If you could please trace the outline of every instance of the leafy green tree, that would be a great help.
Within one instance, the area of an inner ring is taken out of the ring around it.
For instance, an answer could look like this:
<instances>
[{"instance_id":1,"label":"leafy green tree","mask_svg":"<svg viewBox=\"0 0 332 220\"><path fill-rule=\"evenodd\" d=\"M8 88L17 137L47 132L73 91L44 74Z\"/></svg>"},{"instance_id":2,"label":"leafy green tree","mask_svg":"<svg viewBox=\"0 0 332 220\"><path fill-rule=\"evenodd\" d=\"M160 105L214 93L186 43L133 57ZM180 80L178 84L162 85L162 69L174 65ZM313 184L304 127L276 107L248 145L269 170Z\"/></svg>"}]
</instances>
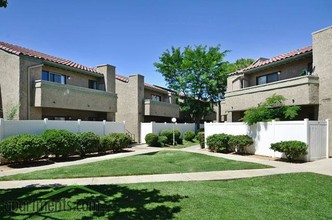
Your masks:
<instances>
[{"instance_id":1,"label":"leafy green tree","mask_svg":"<svg viewBox=\"0 0 332 220\"><path fill-rule=\"evenodd\" d=\"M8 1L6 0L0 0L0 7L2 7L6 8L8 4Z\"/></svg>"},{"instance_id":2,"label":"leafy green tree","mask_svg":"<svg viewBox=\"0 0 332 220\"><path fill-rule=\"evenodd\" d=\"M172 47L171 50L167 50L159 57L160 63L153 63L158 72L162 74L169 88L177 92L180 96L181 102L180 100L181 111L192 116L195 122L198 123L203 116L212 111L211 103L219 102L222 99L226 89L226 83L228 63L223 61L224 57L230 51L226 50L221 53L219 45L215 47L209 47L200 45L194 47L188 46L181 50L181 48L176 48Z\"/></svg>"},{"instance_id":3,"label":"leafy green tree","mask_svg":"<svg viewBox=\"0 0 332 220\"><path fill-rule=\"evenodd\" d=\"M244 114L243 121L247 123L248 125L252 125L258 122L264 122L273 120L279 120L294 119L298 114L299 109L300 111L300 106L285 106L284 103L286 99L281 95L280 95L275 94L268 98L267 98L265 102L260 104L258 107L251 108L244 112Z\"/></svg>"}]
</instances>

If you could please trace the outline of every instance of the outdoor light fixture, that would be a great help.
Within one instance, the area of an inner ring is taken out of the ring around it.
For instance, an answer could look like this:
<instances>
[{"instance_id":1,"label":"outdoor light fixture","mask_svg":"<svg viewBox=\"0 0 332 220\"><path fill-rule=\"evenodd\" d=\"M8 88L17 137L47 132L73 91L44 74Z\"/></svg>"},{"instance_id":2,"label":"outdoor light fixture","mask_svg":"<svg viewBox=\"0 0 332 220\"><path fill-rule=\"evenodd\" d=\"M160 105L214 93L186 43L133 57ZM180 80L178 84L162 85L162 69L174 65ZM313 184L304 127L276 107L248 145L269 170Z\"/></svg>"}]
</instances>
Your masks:
<instances>
[{"instance_id":1,"label":"outdoor light fixture","mask_svg":"<svg viewBox=\"0 0 332 220\"><path fill-rule=\"evenodd\" d=\"M176 118L173 117L171 120L173 123L173 146L175 146L175 134L174 130L176 121Z\"/></svg>"}]
</instances>

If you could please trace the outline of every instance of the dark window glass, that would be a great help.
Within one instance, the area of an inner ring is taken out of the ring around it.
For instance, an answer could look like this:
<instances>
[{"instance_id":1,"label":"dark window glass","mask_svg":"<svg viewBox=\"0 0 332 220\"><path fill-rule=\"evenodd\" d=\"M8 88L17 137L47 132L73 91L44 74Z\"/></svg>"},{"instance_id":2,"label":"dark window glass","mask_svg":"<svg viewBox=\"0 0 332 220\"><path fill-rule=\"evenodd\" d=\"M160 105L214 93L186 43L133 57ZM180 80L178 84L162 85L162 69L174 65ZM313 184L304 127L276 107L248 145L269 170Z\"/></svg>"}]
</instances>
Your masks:
<instances>
[{"instance_id":1,"label":"dark window glass","mask_svg":"<svg viewBox=\"0 0 332 220\"><path fill-rule=\"evenodd\" d=\"M153 101L159 101L160 103L161 100L161 96L156 95L152 95L151 98Z\"/></svg>"},{"instance_id":2,"label":"dark window glass","mask_svg":"<svg viewBox=\"0 0 332 220\"><path fill-rule=\"evenodd\" d=\"M92 89L97 89L97 82L93 80L89 80L89 88Z\"/></svg>"},{"instance_id":3,"label":"dark window glass","mask_svg":"<svg viewBox=\"0 0 332 220\"><path fill-rule=\"evenodd\" d=\"M49 72L47 71L42 71L42 80L47 81L49 81Z\"/></svg>"},{"instance_id":4,"label":"dark window glass","mask_svg":"<svg viewBox=\"0 0 332 220\"><path fill-rule=\"evenodd\" d=\"M278 73L276 73L278 72L266 75L260 76L256 78L257 84L258 85L269 83L273 82L278 81Z\"/></svg>"}]
</instances>

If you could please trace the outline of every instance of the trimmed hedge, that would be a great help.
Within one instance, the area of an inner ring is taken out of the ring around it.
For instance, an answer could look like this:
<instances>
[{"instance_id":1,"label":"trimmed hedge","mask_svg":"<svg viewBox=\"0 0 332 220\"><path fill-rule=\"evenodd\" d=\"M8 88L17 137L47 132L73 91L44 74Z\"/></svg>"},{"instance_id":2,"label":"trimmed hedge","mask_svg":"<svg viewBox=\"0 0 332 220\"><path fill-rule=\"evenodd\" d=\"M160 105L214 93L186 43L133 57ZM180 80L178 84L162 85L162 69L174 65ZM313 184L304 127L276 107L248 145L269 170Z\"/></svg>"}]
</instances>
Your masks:
<instances>
[{"instance_id":1,"label":"trimmed hedge","mask_svg":"<svg viewBox=\"0 0 332 220\"><path fill-rule=\"evenodd\" d=\"M158 135L157 135L153 133L148 133L145 137L145 142L150 146L158 146Z\"/></svg>"},{"instance_id":2,"label":"trimmed hedge","mask_svg":"<svg viewBox=\"0 0 332 220\"><path fill-rule=\"evenodd\" d=\"M270 148L275 151L278 151L284 153L286 157L289 161L293 161L295 159L299 157L307 154L307 145L303 142L293 140L295 141L283 141L275 143L272 143Z\"/></svg>"},{"instance_id":3,"label":"trimmed hedge","mask_svg":"<svg viewBox=\"0 0 332 220\"><path fill-rule=\"evenodd\" d=\"M158 137L158 142L157 146L160 147L164 147L167 143L168 140L166 136L161 135L159 136Z\"/></svg>"},{"instance_id":4,"label":"trimmed hedge","mask_svg":"<svg viewBox=\"0 0 332 220\"><path fill-rule=\"evenodd\" d=\"M201 148L205 148L205 135L204 131L200 131L202 132L198 132L196 136L197 141L198 140L201 147Z\"/></svg>"},{"instance_id":5,"label":"trimmed hedge","mask_svg":"<svg viewBox=\"0 0 332 220\"><path fill-rule=\"evenodd\" d=\"M229 143L230 135L225 134L221 133L223 134L215 134L211 136L207 137L207 144L210 150L210 151L215 152L228 152L230 151L230 147Z\"/></svg>"},{"instance_id":6,"label":"trimmed hedge","mask_svg":"<svg viewBox=\"0 0 332 220\"><path fill-rule=\"evenodd\" d=\"M7 160L14 162L19 162L23 161L24 162L33 160L38 159L41 157L45 154L46 146L45 142L40 136L28 134L21 134L23 135L18 135L6 138L0 142L0 155L1 155Z\"/></svg>"},{"instance_id":7,"label":"trimmed hedge","mask_svg":"<svg viewBox=\"0 0 332 220\"><path fill-rule=\"evenodd\" d=\"M232 149L233 151L236 147L237 150L237 153L247 153L246 148L253 144L253 141L251 137L247 135L230 135L229 142L228 142L230 146Z\"/></svg>"},{"instance_id":8,"label":"trimmed hedge","mask_svg":"<svg viewBox=\"0 0 332 220\"><path fill-rule=\"evenodd\" d=\"M172 145L173 145L173 130L163 130L160 132L160 136L166 136L167 138L167 144ZM181 133L179 130L174 130L175 140L176 143L174 144L182 144L182 139L180 139Z\"/></svg>"},{"instance_id":9,"label":"trimmed hedge","mask_svg":"<svg viewBox=\"0 0 332 220\"><path fill-rule=\"evenodd\" d=\"M192 142L195 137L195 132L193 131L189 131L191 130L187 131L183 134L183 139L187 141L191 141Z\"/></svg>"},{"instance_id":10,"label":"trimmed hedge","mask_svg":"<svg viewBox=\"0 0 332 220\"><path fill-rule=\"evenodd\" d=\"M85 156L87 152L88 153L98 152L100 139L98 135L97 135L92 132L84 132L80 133L77 133L76 136L77 141L79 148L79 152L81 156Z\"/></svg>"},{"instance_id":11,"label":"trimmed hedge","mask_svg":"<svg viewBox=\"0 0 332 220\"><path fill-rule=\"evenodd\" d=\"M114 152L118 152L120 151L124 148L128 147L132 140L131 139L127 134L119 133L112 133L108 135L110 136L109 137L113 139L114 143L114 144L111 148L112 151Z\"/></svg>"},{"instance_id":12,"label":"trimmed hedge","mask_svg":"<svg viewBox=\"0 0 332 220\"><path fill-rule=\"evenodd\" d=\"M42 138L45 140L48 154L53 154L57 157L61 156L62 157L66 157L77 152L79 148L75 134L69 131L60 129L48 129L42 133Z\"/></svg>"}]
</instances>

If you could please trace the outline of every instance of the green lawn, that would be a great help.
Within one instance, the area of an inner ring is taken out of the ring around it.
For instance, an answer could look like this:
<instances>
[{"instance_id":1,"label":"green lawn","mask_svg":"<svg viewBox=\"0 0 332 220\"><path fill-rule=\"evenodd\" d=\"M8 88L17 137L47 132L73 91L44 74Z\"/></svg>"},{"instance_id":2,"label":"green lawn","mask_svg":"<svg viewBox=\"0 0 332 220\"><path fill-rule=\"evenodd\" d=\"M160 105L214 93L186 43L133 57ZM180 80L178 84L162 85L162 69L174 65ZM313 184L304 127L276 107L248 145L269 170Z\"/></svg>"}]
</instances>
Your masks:
<instances>
[{"instance_id":1,"label":"green lawn","mask_svg":"<svg viewBox=\"0 0 332 220\"><path fill-rule=\"evenodd\" d=\"M0 190L0 215L2 219L138 219L261 219L332 219L332 177L309 173L301 173L297 174L288 174L227 181L174 182L129 184L125 185L111 185L89 186L85 188L65 188L61 187L41 188L28 188L4 190ZM60 189L66 190L56 195L50 193ZM22 205L17 209L15 205ZM12 210L9 205L14 205Z\"/></svg>"},{"instance_id":2,"label":"green lawn","mask_svg":"<svg viewBox=\"0 0 332 220\"><path fill-rule=\"evenodd\" d=\"M0 180L36 179L74 178L83 177L119 176L130 175L152 174L173 173L208 171L235 170L244 169L250 169L269 168L268 166L252 163L242 162L209 156L196 153L183 152L174 150L168 150L159 152L133 156L128 157L85 164L81 165L77 165L41 171L37 171L29 173L10 176L0 178Z\"/></svg>"},{"instance_id":3,"label":"green lawn","mask_svg":"<svg viewBox=\"0 0 332 220\"><path fill-rule=\"evenodd\" d=\"M188 141L184 140L183 139L183 144L179 144L174 146L175 147L171 146L169 147L173 148L180 149L193 146L195 145L199 145L199 142L195 139L194 138L193 142Z\"/></svg>"}]
</instances>

